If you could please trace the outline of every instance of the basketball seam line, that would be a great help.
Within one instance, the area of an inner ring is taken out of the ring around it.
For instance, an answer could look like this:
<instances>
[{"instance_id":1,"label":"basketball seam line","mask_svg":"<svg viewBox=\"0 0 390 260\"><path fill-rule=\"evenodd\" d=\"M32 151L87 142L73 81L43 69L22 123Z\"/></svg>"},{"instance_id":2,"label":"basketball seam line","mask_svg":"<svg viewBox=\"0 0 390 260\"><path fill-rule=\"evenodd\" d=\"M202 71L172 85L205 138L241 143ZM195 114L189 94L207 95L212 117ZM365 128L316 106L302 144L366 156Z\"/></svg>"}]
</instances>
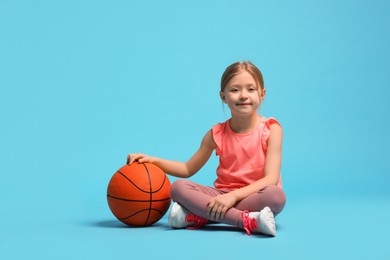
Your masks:
<instances>
[{"instance_id":1,"label":"basketball seam line","mask_svg":"<svg viewBox=\"0 0 390 260\"><path fill-rule=\"evenodd\" d=\"M148 193L150 192L142 189L138 186L132 181L124 174L118 170L117 172L125 178L131 183L138 189L143 192Z\"/></svg>"},{"instance_id":2,"label":"basketball seam line","mask_svg":"<svg viewBox=\"0 0 390 260\"><path fill-rule=\"evenodd\" d=\"M143 209L134 213L129 216L121 218L118 219L124 220L126 219L134 216L137 215L137 214L147 210L150 212L152 210L156 211L162 215L162 211L159 210L154 208L149 208L151 209Z\"/></svg>"},{"instance_id":3,"label":"basketball seam line","mask_svg":"<svg viewBox=\"0 0 390 260\"><path fill-rule=\"evenodd\" d=\"M163 187L167 178L166 174L164 177L164 179L161 186L155 191L152 193L155 193L161 190Z\"/></svg>"},{"instance_id":4,"label":"basketball seam line","mask_svg":"<svg viewBox=\"0 0 390 260\"><path fill-rule=\"evenodd\" d=\"M149 193L150 198L149 201L149 206L148 215L145 222L145 226L148 223L150 216L152 204L152 200L153 198L152 193L153 195L152 190L152 186L150 174L148 169L146 165L143 162L143 165L146 170L149 182L149 188L150 186Z\"/></svg>"},{"instance_id":5,"label":"basketball seam line","mask_svg":"<svg viewBox=\"0 0 390 260\"><path fill-rule=\"evenodd\" d=\"M107 197L118 200L126 201L131 202L148 202L151 200L135 200L122 198L113 196L109 194L107 194ZM153 202L157 202L169 200L171 199L169 196L168 198L161 199L157 199L151 201Z\"/></svg>"},{"instance_id":6,"label":"basketball seam line","mask_svg":"<svg viewBox=\"0 0 390 260\"><path fill-rule=\"evenodd\" d=\"M148 193L156 193L160 191L163 187L166 181L167 177L165 174L164 179L161 186L155 191L147 191L142 189L138 186L132 181L124 174L120 171L118 169L117 173L118 173L128 180L131 183L138 189L143 192ZM146 169L146 166L145 167Z\"/></svg>"}]
</instances>

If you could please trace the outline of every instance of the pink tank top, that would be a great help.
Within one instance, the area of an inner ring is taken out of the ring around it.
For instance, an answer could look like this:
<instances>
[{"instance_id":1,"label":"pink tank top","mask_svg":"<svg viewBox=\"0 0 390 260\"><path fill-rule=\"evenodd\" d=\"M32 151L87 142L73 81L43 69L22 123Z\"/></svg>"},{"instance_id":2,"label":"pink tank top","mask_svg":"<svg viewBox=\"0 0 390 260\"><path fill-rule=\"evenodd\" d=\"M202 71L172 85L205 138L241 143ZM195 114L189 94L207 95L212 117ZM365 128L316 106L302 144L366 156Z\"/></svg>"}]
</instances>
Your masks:
<instances>
[{"instance_id":1,"label":"pink tank top","mask_svg":"<svg viewBox=\"0 0 390 260\"><path fill-rule=\"evenodd\" d=\"M264 177L264 169L267 146L267 141L270 135L270 126L275 123L281 125L273 118L266 118L262 117L262 121L256 129L250 132L242 134L236 133L230 128L230 119L223 123L220 123L212 127L212 132L213 138L216 144L216 155L219 156L219 165L217 169L217 178L214 183L215 188L222 190L228 191L240 188L248 185ZM278 186L282 187L281 176L278 185Z\"/></svg>"}]
</instances>

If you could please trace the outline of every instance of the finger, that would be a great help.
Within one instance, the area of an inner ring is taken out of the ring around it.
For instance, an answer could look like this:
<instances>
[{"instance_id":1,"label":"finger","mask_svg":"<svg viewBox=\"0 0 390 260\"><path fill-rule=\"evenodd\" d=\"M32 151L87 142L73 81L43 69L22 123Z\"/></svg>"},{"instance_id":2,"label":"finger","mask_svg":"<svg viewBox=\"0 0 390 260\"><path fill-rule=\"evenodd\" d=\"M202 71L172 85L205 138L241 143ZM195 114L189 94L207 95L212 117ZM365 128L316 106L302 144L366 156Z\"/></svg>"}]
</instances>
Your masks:
<instances>
[{"instance_id":1,"label":"finger","mask_svg":"<svg viewBox=\"0 0 390 260\"><path fill-rule=\"evenodd\" d=\"M216 211L215 209L214 220L214 221L219 222L220 217L220 213L218 209Z\"/></svg>"},{"instance_id":2,"label":"finger","mask_svg":"<svg viewBox=\"0 0 390 260\"><path fill-rule=\"evenodd\" d=\"M223 206L221 212L220 220L221 220L225 217L227 209L227 207Z\"/></svg>"},{"instance_id":3,"label":"finger","mask_svg":"<svg viewBox=\"0 0 390 260\"><path fill-rule=\"evenodd\" d=\"M210 216L211 216L211 214L214 204L215 204L213 200L211 200L207 205L207 215Z\"/></svg>"},{"instance_id":4,"label":"finger","mask_svg":"<svg viewBox=\"0 0 390 260\"><path fill-rule=\"evenodd\" d=\"M221 205L217 208L216 215L216 221L220 221L222 219L223 211L222 213L223 209L223 206Z\"/></svg>"},{"instance_id":5,"label":"finger","mask_svg":"<svg viewBox=\"0 0 390 260\"><path fill-rule=\"evenodd\" d=\"M129 164L130 164L131 158L131 154L129 154L127 155L127 159L126 163Z\"/></svg>"},{"instance_id":6,"label":"finger","mask_svg":"<svg viewBox=\"0 0 390 260\"><path fill-rule=\"evenodd\" d=\"M131 164L133 160L134 155L133 154L129 154L128 157L128 164Z\"/></svg>"},{"instance_id":7,"label":"finger","mask_svg":"<svg viewBox=\"0 0 390 260\"><path fill-rule=\"evenodd\" d=\"M218 205L214 205L214 206L211 213L212 220L217 221L218 221L219 217Z\"/></svg>"},{"instance_id":8,"label":"finger","mask_svg":"<svg viewBox=\"0 0 390 260\"><path fill-rule=\"evenodd\" d=\"M215 221L215 215L216 211L214 207L211 209L210 215L210 219L214 221Z\"/></svg>"},{"instance_id":9,"label":"finger","mask_svg":"<svg viewBox=\"0 0 390 260\"><path fill-rule=\"evenodd\" d=\"M129 157L129 164L132 164L134 162L135 156L134 154L130 154Z\"/></svg>"},{"instance_id":10,"label":"finger","mask_svg":"<svg viewBox=\"0 0 390 260\"><path fill-rule=\"evenodd\" d=\"M138 160L139 156L139 154L131 154L130 156L130 160L129 164L131 164Z\"/></svg>"},{"instance_id":11,"label":"finger","mask_svg":"<svg viewBox=\"0 0 390 260\"><path fill-rule=\"evenodd\" d=\"M139 159L138 158L138 163L144 163L149 161L144 157Z\"/></svg>"},{"instance_id":12,"label":"finger","mask_svg":"<svg viewBox=\"0 0 390 260\"><path fill-rule=\"evenodd\" d=\"M138 160L138 163L151 163L151 157L144 154L141 154Z\"/></svg>"},{"instance_id":13,"label":"finger","mask_svg":"<svg viewBox=\"0 0 390 260\"><path fill-rule=\"evenodd\" d=\"M213 212L214 214L213 210L214 206L210 205L209 204L207 215L208 213L208 215L212 220L213 218Z\"/></svg>"}]
</instances>

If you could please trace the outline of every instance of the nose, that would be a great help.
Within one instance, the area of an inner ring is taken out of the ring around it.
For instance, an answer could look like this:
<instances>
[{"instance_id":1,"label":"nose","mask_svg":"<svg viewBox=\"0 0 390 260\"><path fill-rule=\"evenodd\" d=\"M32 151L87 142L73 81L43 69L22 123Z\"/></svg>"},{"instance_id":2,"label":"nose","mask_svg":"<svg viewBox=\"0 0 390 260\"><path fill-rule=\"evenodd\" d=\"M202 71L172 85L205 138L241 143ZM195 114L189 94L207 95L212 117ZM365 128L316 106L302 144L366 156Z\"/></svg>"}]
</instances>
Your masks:
<instances>
[{"instance_id":1,"label":"nose","mask_svg":"<svg viewBox=\"0 0 390 260\"><path fill-rule=\"evenodd\" d=\"M242 90L240 93L240 100L246 100L248 98L247 91L246 90Z\"/></svg>"}]
</instances>

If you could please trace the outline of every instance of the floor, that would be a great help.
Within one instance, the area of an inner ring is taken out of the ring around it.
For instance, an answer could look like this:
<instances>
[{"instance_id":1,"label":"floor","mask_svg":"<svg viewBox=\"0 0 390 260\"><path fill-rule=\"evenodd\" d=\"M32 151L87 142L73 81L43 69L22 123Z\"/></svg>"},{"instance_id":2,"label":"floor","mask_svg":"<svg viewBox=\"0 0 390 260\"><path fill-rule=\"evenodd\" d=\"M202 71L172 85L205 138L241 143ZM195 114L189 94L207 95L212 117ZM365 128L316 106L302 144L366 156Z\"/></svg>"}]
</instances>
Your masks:
<instances>
[{"instance_id":1,"label":"floor","mask_svg":"<svg viewBox=\"0 0 390 260\"><path fill-rule=\"evenodd\" d=\"M167 214L153 226L141 228L131 228L124 225L114 218L103 200L97 207L73 204L61 207L49 217L43 212L40 218L28 215L5 219L1 226L1 241L0 259L122 259L136 256L140 259L157 259L163 257L185 257L185 259L209 259L215 257L230 259L237 259L241 257L271 257L277 259L390 259L390 250L388 246L388 235L390 231L388 220L390 216L390 198L371 197L363 199L355 197L325 198L307 197L309 198L291 198L283 211L277 218L278 235L274 238L258 235L247 236L243 230L223 225L212 225L199 230L172 230L167 226Z\"/></svg>"}]
</instances>

